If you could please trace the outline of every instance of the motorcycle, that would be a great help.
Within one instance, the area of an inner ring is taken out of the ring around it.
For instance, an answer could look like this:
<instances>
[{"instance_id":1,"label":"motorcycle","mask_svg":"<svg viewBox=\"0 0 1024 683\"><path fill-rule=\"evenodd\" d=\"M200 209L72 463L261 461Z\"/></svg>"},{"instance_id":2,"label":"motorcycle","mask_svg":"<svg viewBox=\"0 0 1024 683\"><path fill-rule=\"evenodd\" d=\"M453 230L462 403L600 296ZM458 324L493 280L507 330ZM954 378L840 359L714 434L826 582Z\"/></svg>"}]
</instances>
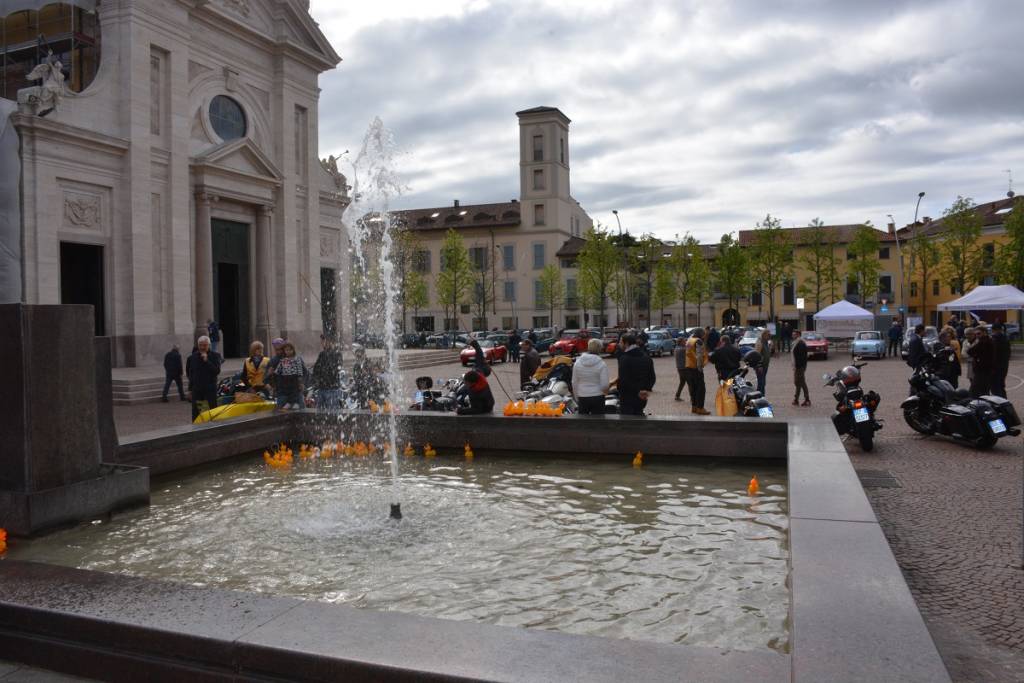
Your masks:
<instances>
[{"instance_id":1,"label":"motorcycle","mask_svg":"<svg viewBox=\"0 0 1024 683\"><path fill-rule=\"evenodd\" d=\"M413 404L409 406L409 411L455 412L460 406L458 395L463 383L461 379L449 379L443 382L440 389L434 389L433 379L428 376L416 378L416 385L417 389Z\"/></svg>"},{"instance_id":2,"label":"motorcycle","mask_svg":"<svg viewBox=\"0 0 1024 683\"><path fill-rule=\"evenodd\" d=\"M747 417L774 418L773 408L768 400L757 390L755 386L745 379L751 367L744 363L726 378L727 382L731 381L731 389L737 405L737 415Z\"/></svg>"},{"instance_id":3,"label":"motorcycle","mask_svg":"<svg viewBox=\"0 0 1024 683\"><path fill-rule=\"evenodd\" d=\"M990 395L972 399L966 389L956 389L947 381L939 377L937 373L944 360L942 354L954 354L950 348L942 348L925 354L923 362L914 371L909 380L913 394L901 404L906 423L917 432L927 435L939 434L984 450L993 447L1000 438L1019 435L1021 422L1012 404L1002 397Z\"/></svg>"},{"instance_id":4,"label":"motorcycle","mask_svg":"<svg viewBox=\"0 0 1024 683\"><path fill-rule=\"evenodd\" d=\"M564 403L564 414L575 414L578 410L578 406L571 393L568 382L554 375L540 382L533 380L523 385L523 390L515 394L516 400L522 400L528 405L532 403L541 402L556 406Z\"/></svg>"},{"instance_id":5,"label":"motorcycle","mask_svg":"<svg viewBox=\"0 0 1024 683\"><path fill-rule=\"evenodd\" d=\"M847 366L832 374L824 373L825 386L834 386L833 396L836 401L836 410L831 417L839 436L848 435L857 438L863 450L869 452L873 450L873 434L884 427L875 415L881 397L874 391L865 392L860 385L861 377L860 368L866 366L866 362L855 363L851 366Z\"/></svg>"}]
</instances>

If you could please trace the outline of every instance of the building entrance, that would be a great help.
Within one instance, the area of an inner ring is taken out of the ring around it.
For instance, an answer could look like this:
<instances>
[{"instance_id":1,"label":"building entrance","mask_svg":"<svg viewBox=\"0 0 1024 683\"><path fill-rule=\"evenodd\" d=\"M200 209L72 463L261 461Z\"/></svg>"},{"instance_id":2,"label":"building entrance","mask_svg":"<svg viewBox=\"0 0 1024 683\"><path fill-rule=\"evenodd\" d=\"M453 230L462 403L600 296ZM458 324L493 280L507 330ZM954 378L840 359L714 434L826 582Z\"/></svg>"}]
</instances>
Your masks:
<instances>
[{"instance_id":1,"label":"building entrance","mask_svg":"<svg viewBox=\"0 0 1024 683\"><path fill-rule=\"evenodd\" d=\"M249 232L247 224L213 218L211 222L212 238L212 251L214 271L214 316L220 327L222 340L221 351L224 358L236 358L245 356L248 351L248 342L252 336L250 306L250 259Z\"/></svg>"},{"instance_id":2,"label":"building entrance","mask_svg":"<svg viewBox=\"0 0 1024 683\"><path fill-rule=\"evenodd\" d=\"M61 304L88 304L93 306L95 319L95 336L105 336L105 308L104 285L103 250L102 246L66 242L60 242L60 251Z\"/></svg>"}]
</instances>

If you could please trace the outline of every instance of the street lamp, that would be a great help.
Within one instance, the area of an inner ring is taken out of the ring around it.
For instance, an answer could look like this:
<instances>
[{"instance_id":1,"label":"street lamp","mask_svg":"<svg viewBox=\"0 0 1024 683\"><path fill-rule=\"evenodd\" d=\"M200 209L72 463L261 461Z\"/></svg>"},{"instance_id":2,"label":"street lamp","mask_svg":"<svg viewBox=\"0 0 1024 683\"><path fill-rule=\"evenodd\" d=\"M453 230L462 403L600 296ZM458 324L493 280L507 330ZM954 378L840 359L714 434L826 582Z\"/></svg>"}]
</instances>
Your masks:
<instances>
[{"instance_id":1,"label":"street lamp","mask_svg":"<svg viewBox=\"0 0 1024 683\"><path fill-rule=\"evenodd\" d=\"M907 304L905 297L905 290L904 267L903 258L898 233L896 226L896 221L892 214L887 214L893 226L893 233L896 241L897 251L899 262L900 292L900 306L906 310ZM905 322L905 315L900 315L901 319Z\"/></svg>"},{"instance_id":2,"label":"street lamp","mask_svg":"<svg viewBox=\"0 0 1024 683\"><path fill-rule=\"evenodd\" d=\"M623 303L624 314L627 319L627 324L631 324L631 310L629 293L626 249L622 239L622 229L618 209L612 211L616 218L618 227L619 243L620 250L622 251Z\"/></svg>"},{"instance_id":3,"label":"street lamp","mask_svg":"<svg viewBox=\"0 0 1024 683\"><path fill-rule=\"evenodd\" d=\"M913 238L917 238L918 218L918 213L920 204L922 199L925 195L925 191L919 191L915 208L913 224ZM922 305L921 317L924 321L926 312ZM924 292L922 292L922 301L926 301ZM926 286L928 283L922 283L922 286Z\"/></svg>"}]
</instances>

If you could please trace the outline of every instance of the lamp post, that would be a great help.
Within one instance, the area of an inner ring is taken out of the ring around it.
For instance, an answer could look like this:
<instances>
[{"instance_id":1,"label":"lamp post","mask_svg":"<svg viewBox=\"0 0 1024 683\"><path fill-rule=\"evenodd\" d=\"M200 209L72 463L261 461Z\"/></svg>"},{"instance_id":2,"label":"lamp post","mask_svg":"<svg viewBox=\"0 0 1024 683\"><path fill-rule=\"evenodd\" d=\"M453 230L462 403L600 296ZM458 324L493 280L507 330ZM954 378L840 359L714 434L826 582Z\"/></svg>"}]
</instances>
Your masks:
<instances>
[{"instance_id":1,"label":"lamp post","mask_svg":"<svg viewBox=\"0 0 1024 683\"><path fill-rule=\"evenodd\" d=\"M917 224L919 207L922 199L925 195L925 191L919 191L915 208L913 224L913 238L917 238L917 230L918 226ZM921 317L924 321L926 312L924 306L922 306ZM922 290L922 301L924 301L925 294ZM922 283L922 288L928 284L926 283Z\"/></svg>"},{"instance_id":2,"label":"lamp post","mask_svg":"<svg viewBox=\"0 0 1024 683\"><path fill-rule=\"evenodd\" d=\"M622 251L622 266L623 288L623 311L627 320L627 324L631 324L631 312L627 264L627 253L622 238L622 229L618 209L611 212L615 215L618 227L619 243L620 250Z\"/></svg>"},{"instance_id":3,"label":"lamp post","mask_svg":"<svg viewBox=\"0 0 1024 683\"><path fill-rule=\"evenodd\" d=\"M887 214L893 226L893 233L896 241L897 251L899 262L900 292L900 307L905 309L908 306L905 298L905 290L904 267L903 258L898 233L896 226L896 221L892 214ZM905 314L902 310L900 317L905 323Z\"/></svg>"}]
</instances>

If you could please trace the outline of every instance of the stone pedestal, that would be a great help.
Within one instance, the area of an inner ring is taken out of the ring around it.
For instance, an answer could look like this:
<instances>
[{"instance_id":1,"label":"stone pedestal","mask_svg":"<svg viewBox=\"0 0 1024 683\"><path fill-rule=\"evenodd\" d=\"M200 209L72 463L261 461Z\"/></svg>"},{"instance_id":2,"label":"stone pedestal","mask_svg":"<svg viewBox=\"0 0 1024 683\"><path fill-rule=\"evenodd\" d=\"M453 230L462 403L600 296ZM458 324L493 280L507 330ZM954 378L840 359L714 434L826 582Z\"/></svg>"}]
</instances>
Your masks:
<instances>
[{"instance_id":1,"label":"stone pedestal","mask_svg":"<svg viewBox=\"0 0 1024 683\"><path fill-rule=\"evenodd\" d=\"M92 307L83 305L40 306L5 304L0 306L0 358L4 358L4 402L0 415L0 524L15 535L29 535L55 526L87 520L117 508L149 502L148 471L112 464L116 442L110 406L99 400L110 402L110 339L94 340ZM97 374L103 374L105 391L97 392Z\"/></svg>"}]
</instances>

